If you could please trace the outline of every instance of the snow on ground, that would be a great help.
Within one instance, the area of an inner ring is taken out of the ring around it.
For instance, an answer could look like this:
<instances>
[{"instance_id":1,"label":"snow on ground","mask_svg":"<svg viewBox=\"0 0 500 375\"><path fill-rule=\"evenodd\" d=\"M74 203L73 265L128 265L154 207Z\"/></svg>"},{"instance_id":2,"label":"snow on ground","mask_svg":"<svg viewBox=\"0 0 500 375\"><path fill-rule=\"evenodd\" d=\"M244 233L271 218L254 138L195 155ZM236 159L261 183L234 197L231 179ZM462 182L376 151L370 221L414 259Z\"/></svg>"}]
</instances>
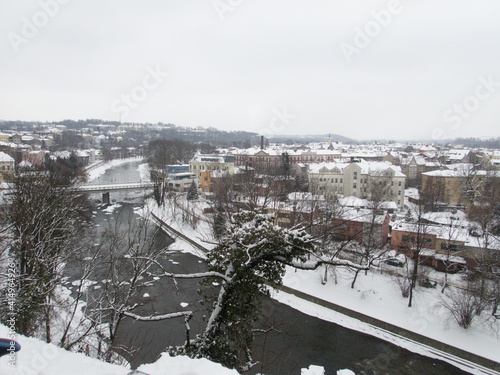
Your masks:
<instances>
[{"instance_id":1,"label":"snow on ground","mask_svg":"<svg viewBox=\"0 0 500 375\"><path fill-rule=\"evenodd\" d=\"M307 369L302 369L301 371L301 375L324 375L325 373L324 367L312 365Z\"/></svg>"},{"instance_id":2,"label":"snow on ground","mask_svg":"<svg viewBox=\"0 0 500 375\"><path fill-rule=\"evenodd\" d=\"M210 207L208 203L202 200L198 201L187 202L184 198L180 208L175 205L173 201L166 200L164 207L158 207L154 200L150 199L145 204L142 214L145 215L149 212L153 213L172 228L198 243L205 248L209 249L213 248L211 225L204 219L206 215L202 214L204 209ZM179 251L192 254L201 258L205 257L204 253L190 243L178 239L171 245L170 250ZM187 212L195 212L200 219L194 225L187 222L183 222Z\"/></svg>"},{"instance_id":3,"label":"snow on ground","mask_svg":"<svg viewBox=\"0 0 500 375\"><path fill-rule=\"evenodd\" d=\"M477 318L467 330L460 328L441 304L443 296L438 285L436 289L419 287L416 291L412 308L407 307L408 299L402 297L399 289L392 276L375 268L366 275L360 273L354 289L349 288L353 277L346 269L337 268L337 285L332 274L325 286L321 283L324 267L314 271L296 270L289 267L283 281L285 285L322 299L390 323L495 361L500 359L500 321L491 319L487 311ZM320 306L285 293L272 293L275 299L307 314L336 323L345 327L373 335L417 353L445 360L441 355L431 348L414 342ZM210 231L208 223L203 222L195 228L181 220L178 212L174 212L171 208L164 210L154 208L156 215L164 219L171 226L205 247L209 247L205 241L210 241ZM178 237L173 248L184 251L188 251L200 256L200 252ZM430 276L441 279L444 274L433 271ZM460 275L450 275L451 280L460 283ZM470 373L471 369L466 364L461 367ZM197 209L201 210L204 204L198 203ZM388 272L392 266L383 265ZM156 205L152 202L151 208ZM199 216L203 216L199 210ZM455 365L461 365L451 361Z\"/></svg>"},{"instance_id":4,"label":"snow on ground","mask_svg":"<svg viewBox=\"0 0 500 375\"><path fill-rule=\"evenodd\" d=\"M354 289L350 287L352 276L346 269L337 268L337 286L335 283L333 275L329 275L329 280L324 286L320 281L324 271L323 267L315 271L302 271L288 267L283 283L287 286L350 309L354 310L414 332L446 343L498 362L500 345L499 320L491 319L487 311L477 318L467 330L458 326L441 303L445 297L441 292L440 288L417 288L412 308L407 307L408 299L402 297L399 288L390 276L375 269L366 275L360 273Z\"/></svg>"},{"instance_id":5,"label":"snow on ground","mask_svg":"<svg viewBox=\"0 0 500 375\"><path fill-rule=\"evenodd\" d=\"M15 366L9 366L9 356L0 357L0 374L5 375L32 375L36 374L45 375L60 375L64 374L81 375L127 375L131 370L122 366L109 364L87 356L82 353L75 353L66 351L60 348L37 339L17 335L16 340L21 344L21 350L16 353ZM187 375L221 375L238 374L235 370L231 370L205 359L193 359L181 356L172 357L164 353L159 360L152 364L142 365L137 369L151 375ZM0 325L0 337L8 337L8 330L6 326Z\"/></svg>"}]
</instances>

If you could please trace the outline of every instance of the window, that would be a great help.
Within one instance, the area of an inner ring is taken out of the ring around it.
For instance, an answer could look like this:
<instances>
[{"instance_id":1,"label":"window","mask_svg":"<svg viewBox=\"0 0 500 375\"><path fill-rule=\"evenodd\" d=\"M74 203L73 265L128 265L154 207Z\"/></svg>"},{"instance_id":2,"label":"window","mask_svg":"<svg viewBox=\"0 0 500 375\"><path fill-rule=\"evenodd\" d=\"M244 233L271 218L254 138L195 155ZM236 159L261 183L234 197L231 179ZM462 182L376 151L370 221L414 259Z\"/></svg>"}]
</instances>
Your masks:
<instances>
[{"instance_id":1,"label":"window","mask_svg":"<svg viewBox=\"0 0 500 375\"><path fill-rule=\"evenodd\" d=\"M356 189L357 185L356 187L356 183L353 183L353 189Z\"/></svg>"},{"instance_id":2,"label":"window","mask_svg":"<svg viewBox=\"0 0 500 375\"><path fill-rule=\"evenodd\" d=\"M353 179L356 180L357 180L357 172L353 172Z\"/></svg>"},{"instance_id":3,"label":"window","mask_svg":"<svg viewBox=\"0 0 500 375\"><path fill-rule=\"evenodd\" d=\"M398 186L402 186L402 182L400 180Z\"/></svg>"},{"instance_id":4,"label":"window","mask_svg":"<svg viewBox=\"0 0 500 375\"><path fill-rule=\"evenodd\" d=\"M340 183L344 182L343 181L343 180L344 179L340 178Z\"/></svg>"},{"instance_id":5,"label":"window","mask_svg":"<svg viewBox=\"0 0 500 375\"><path fill-rule=\"evenodd\" d=\"M459 245L451 244L441 243L441 247L440 245L441 250L457 252L458 251L462 251L462 247Z\"/></svg>"},{"instance_id":6,"label":"window","mask_svg":"<svg viewBox=\"0 0 500 375\"><path fill-rule=\"evenodd\" d=\"M335 183L338 183L338 178L335 178Z\"/></svg>"},{"instance_id":7,"label":"window","mask_svg":"<svg viewBox=\"0 0 500 375\"><path fill-rule=\"evenodd\" d=\"M398 195L401 195L401 190L398 190Z\"/></svg>"},{"instance_id":8,"label":"window","mask_svg":"<svg viewBox=\"0 0 500 375\"><path fill-rule=\"evenodd\" d=\"M415 237L407 235L403 235L402 237L402 241L406 243L413 242L415 241Z\"/></svg>"}]
</instances>

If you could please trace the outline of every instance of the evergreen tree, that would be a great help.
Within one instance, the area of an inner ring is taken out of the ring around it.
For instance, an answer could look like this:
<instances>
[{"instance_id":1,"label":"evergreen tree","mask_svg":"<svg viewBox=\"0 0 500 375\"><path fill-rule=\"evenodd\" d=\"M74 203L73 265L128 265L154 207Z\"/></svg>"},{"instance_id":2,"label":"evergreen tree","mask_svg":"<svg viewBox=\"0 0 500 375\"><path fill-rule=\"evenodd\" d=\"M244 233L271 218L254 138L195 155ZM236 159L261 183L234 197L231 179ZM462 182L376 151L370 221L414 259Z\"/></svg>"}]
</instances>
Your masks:
<instances>
[{"instance_id":1,"label":"evergreen tree","mask_svg":"<svg viewBox=\"0 0 500 375\"><path fill-rule=\"evenodd\" d=\"M294 190L297 192L302 192L303 190L303 186L301 177L299 172L295 176L295 185Z\"/></svg>"},{"instance_id":2,"label":"evergreen tree","mask_svg":"<svg viewBox=\"0 0 500 375\"><path fill-rule=\"evenodd\" d=\"M282 156L281 164L282 168L282 173L285 179L285 180L289 178L291 174L291 164L289 156L287 152L283 152L281 156Z\"/></svg>"},{"instance_id":3,"label":"evergreen tree","mask_svg":"<svg viewBox=\"0 0 500 375\"><path fill-rule=\"evenodd\" d=\"M197 187L194 180L193 180L188 191L187 196L187 200L194 200L198 199L198 192Z\"/></svg>"},{"instance_id":4,"label":"evergreen tree","mask_svg":"<svg viewBox=\"0 0 500 375\"><path fill-rule=\"evenodd\" d=\"M221 201L217 201L215 208L213 226L214 237L216 240L220 240L223 236L225 234L226 228L226 218L223 205Z\"/></svg>"}]
</instances>

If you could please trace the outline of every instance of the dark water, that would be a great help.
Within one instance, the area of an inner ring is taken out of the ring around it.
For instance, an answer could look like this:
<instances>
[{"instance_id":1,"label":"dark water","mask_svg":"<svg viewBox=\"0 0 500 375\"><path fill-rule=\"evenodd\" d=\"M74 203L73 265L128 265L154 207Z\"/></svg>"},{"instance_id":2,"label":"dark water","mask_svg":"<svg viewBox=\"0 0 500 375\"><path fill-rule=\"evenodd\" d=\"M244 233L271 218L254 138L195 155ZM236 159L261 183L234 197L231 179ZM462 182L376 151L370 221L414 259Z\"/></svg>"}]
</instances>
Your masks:
<instances>
[{"instance_id":1,"label":"dark water","mask_svg":"<svg viewBox=\"0 0 500 375\"><path fill-rule=\"evenodd\" d=\"M249 373L282 374L300 374L300 369L313 364L324 366L327 374L335 374L338 369L348 368L358 374L466 374L451 365L409 352L384 341L304 314L299 311L268 298L263 298L263 315L257 327L271 330L265 334L257 334L254 346L254 360L261 362ZM118 342L131 349L130 354L125 355L134 369L144 363L154 362L167 347L184 344L185 338L184 322L181 318L160 322L142 322L125 319L118 334ZM208 312L201 302L202 296L198 293L199 287L197 280L178 280L176 286L171 279L161 279L144 291L157 298L136 311L140 314L173 312L185 309L194 311L194 316L190 323L192 335L202 332ZM184 273L201 271L205 270L204 262L192 255L178 252L166 253L163 263L169 272ZM107 171L101 178L101 183L114 182L134 182L139 180L137 169L138 162L133 165L120 166ZM116 192L113 198L122 203L122 209L130 212L142 204L142 192ZM112 214L99 210L95 219L98 223L104 223Z\"/></svg>"}]
</instances>

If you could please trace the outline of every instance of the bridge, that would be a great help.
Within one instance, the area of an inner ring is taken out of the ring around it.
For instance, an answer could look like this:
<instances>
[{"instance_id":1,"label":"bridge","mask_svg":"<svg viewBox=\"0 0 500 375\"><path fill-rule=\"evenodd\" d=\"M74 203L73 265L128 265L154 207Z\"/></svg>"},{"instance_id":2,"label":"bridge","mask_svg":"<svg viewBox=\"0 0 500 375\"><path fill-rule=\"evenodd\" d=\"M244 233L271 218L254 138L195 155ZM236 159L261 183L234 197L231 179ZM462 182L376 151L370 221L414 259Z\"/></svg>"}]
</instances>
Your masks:
<instances>
[{"instance_id":1,"label":"bridge","mask_svg":"<svg viewBox=\"0 0 500 375\"><path fill-rule=\"evenodd\" d=\"M130 190L149 189L153 188L154 184L153 182L135 182L133 183L106 184L102 184L94 185L96 184L88 185L83 185L75 187L75 191L82 192L101 192L123 190Z\"/></svg>"},{"instance_id":2,"label":"bridge","mask_svg":"<svg viewBox=\"0 0 500 375\"><path fill-rule=\"evenodd\" d=\"M110 197L110 191L131 190L141 190L150 189L154 187L154 183L150 182L133 182L135 183L103 184L82 185L74 188L74 192L102 192L102 201L104 204L108 204L111 202Z\"/></svg>"}]
</instances>

